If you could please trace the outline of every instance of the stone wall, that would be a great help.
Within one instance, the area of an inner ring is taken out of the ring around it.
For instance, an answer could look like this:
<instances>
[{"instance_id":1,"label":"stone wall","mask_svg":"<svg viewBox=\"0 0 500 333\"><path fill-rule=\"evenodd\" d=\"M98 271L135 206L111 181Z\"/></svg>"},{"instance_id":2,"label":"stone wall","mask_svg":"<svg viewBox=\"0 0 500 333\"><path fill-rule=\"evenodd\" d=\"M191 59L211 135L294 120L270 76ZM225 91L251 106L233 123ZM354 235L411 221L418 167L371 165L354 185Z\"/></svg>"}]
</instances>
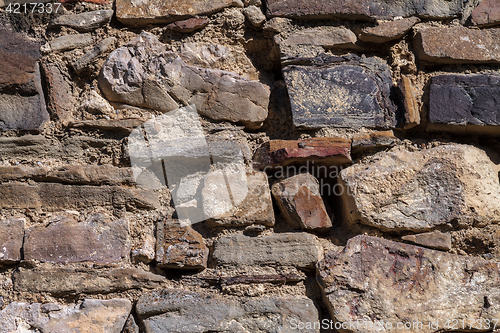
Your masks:
<instances>
[{"instance_id":1,"label":"stone wall","mask_svg":"<svg viewBox=\"0 0 500 333\"><path fill-rule=\"evenodd\" d=\"M0 332L143 332L152 333L169 332L447 332L455 329L489 331L500 328L500 95L500 8L498 0L397 1L381 0L231 0L65 1L61 6L44 2L36 7L0 1Z\"/></svg>"}]
</instances>

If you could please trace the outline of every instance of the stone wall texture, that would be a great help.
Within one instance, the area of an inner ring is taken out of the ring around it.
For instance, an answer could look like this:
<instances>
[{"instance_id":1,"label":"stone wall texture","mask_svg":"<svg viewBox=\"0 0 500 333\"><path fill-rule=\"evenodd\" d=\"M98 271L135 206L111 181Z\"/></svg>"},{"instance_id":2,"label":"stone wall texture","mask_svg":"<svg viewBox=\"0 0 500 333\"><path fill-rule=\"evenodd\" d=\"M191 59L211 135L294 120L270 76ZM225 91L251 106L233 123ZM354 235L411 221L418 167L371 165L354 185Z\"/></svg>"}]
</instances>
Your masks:
<instances>
[{"instance_id":1,"label":"stone wall texture","mask_svg":"<svg viewBox=\"0 0 500 333\"><path fill-rule=\"evenodd\" d=\"M61 3L0 0L0 333L377 333L500 332L500 0L65 0Z\"/></svg>"}]
</instances>

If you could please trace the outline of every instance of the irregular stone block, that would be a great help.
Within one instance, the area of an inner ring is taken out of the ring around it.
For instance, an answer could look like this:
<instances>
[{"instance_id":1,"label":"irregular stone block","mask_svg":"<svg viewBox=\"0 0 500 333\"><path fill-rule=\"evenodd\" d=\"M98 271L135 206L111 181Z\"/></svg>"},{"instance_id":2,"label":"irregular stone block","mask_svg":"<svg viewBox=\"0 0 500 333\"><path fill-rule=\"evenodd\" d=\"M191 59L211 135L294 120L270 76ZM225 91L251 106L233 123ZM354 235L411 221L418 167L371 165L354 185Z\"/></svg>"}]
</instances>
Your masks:
<instances>
[{"instance_id":1,"label":"irregular stone block","mask_svg":"<svg viewBox=\"0 0 500 333\"><path fill-rule=\"evenodd\" d=\"M338 138L322 137L299 140L272 140L260 146L254 155L254 166L261 170L273 169L280 166L282 167L292 165L309 164L328 165L339 166L346 165L351 163L351 143L347 140Z\"/></svg>"},{"instance_id":2,"label":"irregular stone block","mask_svg":"<svg viewBox=\"0 0 500 333\"><path fill-rule=\"evenodd\" d=\"M379 43L383 43L400 38L407 34L410 29L417 23L420 22L420 19L416 17L410 17L410 18L395 20L391 22L386 22L374 27L370 27L363 29L359 36L359 39L366 42Z\"/></svg>"},{"instance_id":3,"label":"irregular stone block","mask_svg":"<svg viewBox=\"0 0 500 333\"><path fill-rule=\"evenodd\" d=\"M76 73L80 73L88 67L97 57L103 53L107 52L116 42L116 37L110 37L102 40L98 43L96 45L93 49L88 52L83 56L71 64Z\"/></svg>"},{"instance_id":4,"label":"irregular stone block","mask_svg":"<svg viewBox=\"0 0 500 333\"><path fill-rule=\"evenodd\" d=\"M48 101L47 106L53 118L59 120L65 125L72 119L72 111L75 105L75 99L73 95L73 87L65 70L61 69L59 65L51 63L43 62L41 66L47 88L47 93Z\"/></svg>"},{"instance_id":5,"label":"irregular stone block","mask_svg":"<svg viewBox=\"0 0 500 333\"><path fill-rule=\"evenodd\" d=\"M199 15L205 15L214 13L231 6L243 7L241 0L185 0L171 0L163 1L157 0L141 3L136 3L131 0L118 0L116 4L116 16L119 21L126 25L134 27L141 27L150 24L162 24L180 20Z\"/></svg>"},{"instance_id":6,"label":"irregular stone block","mask_svg":"<svg viewBox=\"0 0 500 333\"><path fill-rule=\"evenodd\" d=\"M176 332L183 333L201 333L210 331L217 332L293 332L294 324L309 322L319 322L317 309L311 299L303 296L278 297L274 296L266 298L245 297L229 298L211 294L169 289L163 289L150 292L141 296L137 304L137 313L143 320L146 333ZM319 332L319 328L313 329L300 330L305 333Z\"/></svg>"},{"instance_id":7,"label":"irregular stone block","mask_svg":"<svg viewBox=\"0 0 500 333\"><path fill-rule=\"evenodd\" d=\"M415 332L430 333L445 330L446 321L452 322L473 319L493 322L500 314L499 295L500 289L496 281L500 278L500 272L498 263L472 257L460 256L363 235L350 239L343 251L329 253L318 265L318 273L317 277L333 320L346 323L359 321L359 325L348 326L345 332L380 332L380 327L384 327L385 332ZM416 325L402 330L406 322ZM392 323L392 328L386 328L385 323Z\"/></svg>"},{"instance_id":8,"label":"irregular stone block","mask_svg":"<svg viewBox=\"0 0 500 333\"><path fill-rule=\"evenodd\" d=\"M420 113L418 104L414 88L410 80L407 76L402 75L399 87L403 96L404 104L404 128L408 129L416 126L420 124Z\"/></svg>"},{"instance_id":9,"label":"irregular stone block","mask_svg":"<svg viewBox=\"0 0 500 333\"><path fill-rule=\"evenodd\" d=\"M121 132L127 134L133 133L132 131L143 124L145 120L141 118L126 118L122 119L110 119L112 120L104 119L81 121L73 121L68 124L69 127L78 128L95 129L104 130L102 131Z\"/></svg>"},{"instance_id":10,"label":"irregular stone block","mask_svg":"<svg viewBox=\"0 0 500 333\"><path fill-rule=\"evenodd\" d=\"M430 87L429 102L429 118L428 131L444 131L462 134L482 134L500 136L500 111L498 107L500 100L499 96L500 92L500 76L486 75L439 75L432 78Z\"/></svg>"},{"instance_id":11,"label":"irregular stone block","mask_svg":"<svg viewBox=\"0 0 500 333\"><path fill-rule=\"evenodd\" d=\"M465 27L457 26L455 27L435 27L425 28L418 31L414 44L417 56L419 60L436 63L498 63L500 60L500 49L497 47L500 42L500 29L489 29L483 30L473 29L469 29Z\"/></svg>"},{"instance_id":12,"label":"irregular stone block","mask_svg":"<svg viewBox=\"0 0 500 333\"><path fill-rule=\"evenodd\" d=\"M479 4L474 10L471 15L471 23L480 27L484 27L498 25L500 22L500 1L496 0L482 0Z\"/></svg>"},{"instance_id":13,"label":"irregular stone block","mask_svg":"<svg viewBox=\"0 0 500 333\"><path fill-rule=\"evenodd\" d=\"M0 328L0 333L21 332L84 332L107 333L121 333L132 307L131 301L125 299L116 298L108 300L86 299L74 305L61 305L54 303L47 303L43 304L37 303L32 304L15 302L11 303L4 309L0 313L0 321L2 324Z\"/></svg>"},{"instance_id":14,"label":"irregular stone block","mask_svg":"<svg viewBox=\"0 0 500 333\"><path fill-rule=\"evenodd\" d=\"M457 0L445 2L430 2L423 0L407 0L396 3L390 0L378 0L374 1L362 0L348 0L340 2L335 0L322 0L318 1L298 0L266 0L268 16L279 16L304 19L314 19L341 18L361 20L386 19L393 19L400 16L404 17L415 16L440 19L454 17L460 15L462 10L462 2Z\"/></svg>"},{"instance_id":15,"label":"irregular stone block","mask_svg":"<svg viewBox=\"0 0 500 333\"><path fill-rule=\"evenodd\" d=\"M345 47L353 47L357 40L356 36L350 29L327 26L326 27L305 29L292 34L281 43L285 45L289 46L294 45L309 45L322 46L326 48L332 48L336 47L340 48Z\"/></svg>"},{"instance_id":16,"label":"irregular stone block","mask_svg":"<svg viewBox=\"0 0 500 333\"><path fill-rule=\"evenodd\" d=\"M500 216L500 186L498 178L498 168L490 159L483 150L467 145L450 144L413 152L396 148L388 152L382 152L365 161L342 170L339 180L344 189L342 198L344 203L344 210L348 213L347 222L352 223L362 223L388 231L400 230L425 231L440 226L451 224L463 227L470 226L484 226L491 223L498 223Z\"/></svg>"},{"instance_id":17,"label":"irregular stone block","mask_svg":"<svg viewBox=\"0 0 500 333\"><path fill-rule=\"evenodd\" d=\"M354 154L362 153L366 153L371 151L390 148L400 144L401 141L395 136L392 130L388 131L361 131L355 134L352 138L352 150Z\"/></svg>"},{"instance_id":18,"label":"irregular stone block","mask_svg":"<svg viewBox=\"0 0 500 333\"><path fill-rule=\"evenodd\" d=\"M204 270L207 266L209 250L203 241L203 237L189 225L183 227L171 220L167 220L157 224L157 244L156 261L158 267L165 268L191 270Z\"/></svg>"},{"instance_id":19,"label":"irregular stone block","mask_svg":"<svg viewBox=\"0 0 500 333\"><path fill-rule=\"evenodd\" d=\"M48 46L43 49L46 53L51 52L62 52L70 50L77 48L81 48L93 43L93 37L88 33L84 34L78 34L66 35L56 38L48 43Z\"/></svg>"},{"instance_id":20,"label":"irregular stone block","mask_svg":"<svg viewBox=\"0 0 500 333\"><path fill-rule=\"evenodd\" d=\"M243 11L243 12L248 20L253 26L257 27L261 27L264 23L266 19L265 15L263 14L261 9L259 7L255 6L247 6Z\"/></svg>"},{"instance_id":21,"label":"irregular stone block","mask_svg":"<svg viewBox=\"0 0 500 333\"><path fill-rule=\"evenodd\" d=\"M33 293L49 293L53 295L79 295L83 293L92 294L104 294L116 292L120 292L132 289L153 289L158 288L165 279L163 276L144 271L134 268L124 268L107 270L105 269L84 269L62 268L20 269L13 274L14 290Z\"/></svg>"},{"instance_id":22,"label":"irregular stone block","mask_svg":"<svg viewBox=\"0 0 500 333\"><path fill-rule=\"evenodd\" d=\"M88 32L96 29L105 25L110 22L111 19L114 12L113 10L96 10L98 11L93 11L70 15L62 15L58 16L51 21L49 27L57 27L64 26L69 27L81 32Z\"/></svg>"},{"instance_id":23,"label":"irregular stone block","mask_svg":"<svg viewBox=\"0 0 500 333\"><path fill-rule=\"evenodd\" d=\"M23 245L23 241L25 224L25 220L23 219L10 218L5 220L0 220L0 264L9 264L21 261L21 253Z\"/></svg>"},{"instance_id":24,"label":"irregular stone block","mask_svg":"<svg viewBox=\"0 0 500 333\"><path fill-rule=\"evenodd\" d=\"M318 230L330 228L332 224L331 220L326 210L320 191L319 183L317 179L309 173L305 173L290 177L276 183L272 187L272 193L282 214L289 223L296 228L303 229Z\"/></svg>"},{"instance_id":25,"label":"irregular stone block","mask_svg":"<svg viewBox=\"0 0 500 333\"><path fill-rule=\"evenodd\" d=\"M190 18L190 19L174 22L167 25L167 28L174 31L184 33L191 33L195 31L203 29L203 28L209 24L209 19L205 18Z\"/></svg>"},{"instance_id":26,"label":"irregular stone block","mask_svg":"<svg viewBox=\"0 0 500 333\"><path fill-rule=\"evenodd\" d=\"M0 131L11 130L35 130L40 131L49 119L49 115L46 109L43 94L44 93L31 96L27 96L4 94L0 93Z\"/></svg>"},{"instance_id":27,"label":"irregular stone block","mask_svg":"<svg viewBox=\"0 0 500 333\"><path fill-rule=\"evenodd\" d=\"M314 236L306 233L282 233L268 236L256 237L251 237L238 234L221 238L215 243L213 257L217 265L222 266L261 266L270 265L293 266L305 269L311 268L321 259L322 253L322 249Z\"/></svg>"},{"instance_id":28,"label":"irregular stone block","mask_svg":"<svg viewBox=\"0 0 500 333\"><path fill-rule=\"evenodd\" d=\"M91 90L82 94L80 100L80 104L77 110L81 111L88 112L92 114L100 114L115 118L116 114L115 110L106 99L101 96L95 90Z\"/></svg>"},{"instance_id":29,"label":"irregular stone block","mask_svg":"<svg viewBox=\"0 0 500 333\"><path fill-rule=\"evenodd\" d=\"M138 38L125 46L113 51L103 66L99 80L99 84L104 94L109 100L164 111L171 111L179 108L177 101L185 106L194 104L199 113L215 120L226 120L243 124L248 128L253 129L259 128L267 117L270 92L269 87L259 82L248 80L231 72L199 68L188 65L173 52L166 52L165 46L153 35L143 32Z\"/></svg>"},{"instance_id":30,"label":"irregular stone block","mask_svg":"<svg viewBox=\"0 0 500 333\"><path fill-rule=\"evenodd\" d=\"M401 239L423 246L436 249L441 250L447 251L451 249L451 234L447 233L443 233L439 231L433 231L433 232L411 235L402 236Z\"/></svg>"},{"instance_id":31,"label":"irregular stone block","mask_svg":"<svg viewBox=\"0 0 500 333\"><path fill-rule=\"evenodd\" d=\"M78 222L74 220L62 217L45 226L38 226L32 227L26 231L24 243L24 260L35 260L43 262L58 263L86 262L103 263L109 263L118 262L129 256L130 252L129 227L127 219L121 219L114 221L105 221L103 216L96 215L91 217L84 222Z\"/></svg>"},{"instance_id":32,"label":"irregular stone block","mask_svg":"<svg viewBox=\"0 0 500 333\"><path fill-rule=\"evenodd\" d=\"M21 209L28 208L33 209L60 210L64 210L72 208L81 209L97 206L113 206L118 208L139 207L147 209L154 209L161 206L155 193L149 190L123 188L116 186L83 186L67 185L51 183L40 183L36 185L30 185L23 183L16 182L0 184L0 208L5 209Z\"/></svg>"},{"instance_id":33,"label":"irregular stone block","mask_svg":"<svg viewBox=\"0 0 500 333\"><path fill-rule=\"evenodd\" d=\"M206 216L214 216L208 221L214 225L231 226L240 226L258 224L269 226L273 226L275 221L274 213L267 175L262 172L253 171L246 173L246 180L233 182L229 178L229 184L232 196L236 203L221 214L217 215L211 213L219 209L220 202L215 198L220 198L227 195L226 182L222 173L213 173L204 180L211 184L202 188L203 204Z\"/></svg>"},{"instance_id":34,"label":"irregular stone block","mask_svg":"<svg viewBox=\"0 0 500 333\"><path fill-rule=\"evenodd\" d=\"M322 63L315 66L289 65L282 69L290 98L294 125L300 129L312 129L328 126L354 128L366 127L371 128L388 128L395 127L397 122L396 118L397 104L391 95L394 89L390 70L386 63L375 57L362 59L357 57L343 58L323 56L312 60Z\"/></svg>"}]
</instances>

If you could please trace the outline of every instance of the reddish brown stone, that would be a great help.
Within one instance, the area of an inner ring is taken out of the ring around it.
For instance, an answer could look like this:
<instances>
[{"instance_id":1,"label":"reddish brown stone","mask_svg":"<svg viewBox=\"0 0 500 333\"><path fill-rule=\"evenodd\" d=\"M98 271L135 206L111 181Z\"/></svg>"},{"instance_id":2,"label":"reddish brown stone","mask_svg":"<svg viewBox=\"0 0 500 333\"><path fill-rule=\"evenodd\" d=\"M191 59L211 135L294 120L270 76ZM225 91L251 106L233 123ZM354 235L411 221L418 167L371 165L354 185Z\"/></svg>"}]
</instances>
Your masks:
<instances>
[{"instance_id":1,"label":"reddish brown stone","mask_svg":"<svg viewBox=\"0 0 500 333\"><path fill-rule=\"evenodd\" d=\"M113 221L104 221L103 217L98 215L94 215L84 222L79 222L63 217L45 226L36 226L31 228L26 231L24 246L24 260L36 260L44 262L57 263L88 262L103 263L108 263L117 262L129 256L130 251L129 232L128 221L124 219Z\"/></svg>"},{"instance_id":2,"label":"reddish brown stone","mask_svg":"<svg viewBox=\"0 0 500 333\"><path fill-rule=\"evenodd\" d=\"M10 218L5 220L0 220L0 264L17 262L21 260L21 251L23 244L23 240L25 224L25 220L21 219Z\"/></svg>"},{"instance_id":3,"label":"reddish brown stone","mask_svg":"<svg viewBox=\"0 0 500 333\"><path fill-rule=\"evenodd\" d=\"M53 117L61 121L65 126L72 118L72 111L75 105L75 100L72 93L72 87L59 67L56 64L44 63L42 65L42 71L44 75L48 93L48 99L47 104L49 111Z\"/></svg>"},{"instance_id":4,"label":"reddish brown stone","mask_svg":"<svg viewBox=\"0 0 500 333\"><path fill-rule=\"evenodd\" d=\"M433 27L421 29L417 35L414 44L418 58L423 61L439 63L496 63L500 62L500 50L498 46L500 43L500 29L484 29L486 30L471 29L459 26L453 27Z\"/></svg>"},{"instance_id":5,"label":"reddish brown stone","mask_svg":"<svg viewBox=\"0 0 500 333\"><path fill-rule=\"evenodd\" d=\"M300 140L272 140L262 145L257 151L254 157L255 165L259 169L263 170L279 166L287 166L293 164L302 164L307 162L311 163L333 165L346 165L351 163L351 145L348 140L337 138L322 137Z\"/></svg>"},{"instance_id":6,"label":"reddish brown stone","mask_svg":"<svg viewBox=\"0 0 500 333\"><path fill-rule=\"evenodd\" d=\"M209 250L203 241L203 237L190 226L181 226L170 219L158 224L157 235L157 250L156 259L158 267L166 268L190 270L204 270L207 266Z\"/></svg>"},{"instance_id":7,"label":"reddish brown stone","mask_svg":"<svg viewBox=\"0 0 500 333\"><path fill-rule=\"evenodd\" d=\"M290 177L274 184L272 187L272 192L273 196L277 202L281 212L287 221L294 227L301 229L326 229L331 227L332 223L321 196L319 184L317 179L309 173L305 173Z\"/></svg>"},{"instance_id":8,"label":"reddish brown stone","mask_svg":"<svg viewBox=\"0 0 500 333\"><path fill-rule=\"evenodd\" d=\"M416 17L409 17L411 18L402 19L380 24L380 25L373 27L364 28L359 36L359 39L366 42L379 43L383 43L403 37L414 25L420 21L420 19Z\"/></svg>"},{"instance_id":9,"label":"reddish brown stone","mask_svg":"<svg viewBox=\"0 0 500 333\"><path fill-rule=\"evenodd\" d=\"M206 18L191 18L189 19L175 22L168 25L167 24L167 28L175 31L185 33L189 33L202 29L206 26L207 26L210 21Z\"/></svg>"},{"instance_id":10,"label":"reddish brown stone","mask_svg":"<svg viewBox=\"0 0 500 333\"><path fill-rule=\"evenodd\" d=\"M471 23L480 27L491 26L500 24L500 0L483 0L474 10L471 15Z\"/></svg>"},{"instance_id":11,"label":"reddish brown stone","mask_svg":"<svg viewBox=\"0 0 500 333\"><path fill-rule=\"evenodd\" d=\"M451 241L451 234L447 233L443 233L439 231L435 231L431 232L418 234L402 236L401 239L423 246L440 250L446 251L450 250L452 246Z\"/></svg>"},{"instance_id":12,"label":"reddish brown stone","mask_svg":"<svg viewBox=\"0 0 500 333\"><path fill-rule=\"evenodd\" d=\"M414 88L409 78L403 75L400 82L399 87L402 93L404 101L404 111L405 109L404 120L405 120L404 127L405 129L411 128L420 124L420 113L416 97Z\"/></svg>"}]
</instances>

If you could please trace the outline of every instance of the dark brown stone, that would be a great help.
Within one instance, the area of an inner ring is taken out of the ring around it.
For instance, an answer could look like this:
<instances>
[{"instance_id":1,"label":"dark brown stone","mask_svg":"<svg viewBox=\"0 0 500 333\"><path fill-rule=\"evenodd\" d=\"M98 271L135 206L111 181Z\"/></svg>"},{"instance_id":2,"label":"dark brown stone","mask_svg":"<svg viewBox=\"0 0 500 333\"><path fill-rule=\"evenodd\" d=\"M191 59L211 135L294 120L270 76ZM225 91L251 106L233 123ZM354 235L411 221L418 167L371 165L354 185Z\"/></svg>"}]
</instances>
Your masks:
<instances>
[{"instance_id":1,"label":"dark brown stone","mask_svg":"<svg viewBox=\"0 0 500 333\"><path fill-rule=\"evenodd\" d=\"M379 43L383 43L403 37L416 23L420 22L420 19L416 17L412 17L404 19L395 20L391 22L386 22L374 27L370 27L363 29L360 35L359 34L359 39L366 42Z\"/></svg>"},{"instance_id":2,"label":"dark brown stone","mask_svg":"<svg viewBox=\"0 0 500 333\"><path fill-rule=\"evenodd\" d=\"M207 264L209 250L203 241L203 237L190 226L181 226L170 219L158 224L157 233L157 252L156 259L158 267L189 270L202 270L206 268Z\"/></svg>"},{"instance_id":3,"label":"dark brown stone","mask_svg":"<svg viewBox=\"0 0 500 333\"><path fill-rule=\"evenodd\" d=\"M364 131L356 133L352 138L352 150L354 154L361 153L365 153L371 151L389 148L395 146L401 142L397 137L394 136L393 130L387 131Z\"/></svg>"},{"instance_id":4,"label":"dark brown stone","mask_svg":"<svg viewBox=\"0 0 500 333\"><path fill-rule=\"evenodd\" d=\"M443 63L496 63L500 62L500 50L498 46L500 43L500 29L484 29L486 30L471 29L459 26L453 27L436 27L424 28L418 31L414 44L418 59L428 62Z\"/></svg>"},{"instance_id":5,"label":"dark brown stone","mask_svg":"<svg viewBox=\"0 0 500 333\"><path fill-rule=\"evenodd\" d=\"M299 140L272 140L262 145L257 151L254 157L254 165L261 170L271 169L278 166L286 166L296 164L312 163L338 166L351 164L351 145L348 140L337 138L322 137Z\"/></svg>"},{"instance_id":6,"label":"dark brown stone","mask_svg":"<svg viewBox=\"0 0 500 333\"><path fill-rule=\"evenodd\" d=\"M167 28L173 30L177 32L185 33L189 33L202 29L206 26L207 26L210 21L206 18L191 18L189 19L175 22L168 25L167 24Z\"/></svg>"},{"instance_id":7,"label":"dark brown stone","mask_svg":"<svg viewBox=\"0 0 500 333\"><path fill-rule=\"evenodd\" d=\"M72 86L67 77L67 73L64 73L58 65L44 62L42 65L42 71L44 75L48 93L48 98L47 105L52 117L60 121L65 125L72 119L72 111L75 105L75 99L72 92L73 90Z\"/></svg>"},{"instance_id":8,"label":"dark brown stone","mask_svg":"<svg viewBox=\"0 0 500 333\"><path fill-rule=\"evenodd\" d=\"M25 224L25 220L23 219L10 218L5 220L0 220L0 264L9 264L17 262L21 260L21 250L23 245L23 241Z\"/></svg>"},{"instance_id":9,"label":"dark brown stone","mask_svg":"<svg viewBox=\"0 0 500 333\"><path fill-rule=\"evenodd\" d=\"M440 75L432 78L430 87L429 102L429 118L428 131L444 131L462 134L483 134L487 135L500 136L500 110L498 106L500 102L500 76L488 75Z\"/></svg>"},{"instance_id":10,"label":"dark brown stone","mask_svg":"<svg viewBox=\"0 0 500 333\"><path fill-rule=\"evenodd\" d=\"M431 3L423 0L407 0L400 2L396 2L389 0L346 0L342 1L332 0L320 0L316 1L302 0L266 0L267 6L267 14L272 17L277 16L306 19L320 19L335 18L339 17L349 19L373 20L374 19L392 19L400 16L404 17L415 16L430 18L445 18L454 17L461 14L462 6L462 1L454 0L447 2L435 2Z\"/></svg>"},{"instance_id":11,"label":"dark brown stone","mask_svg":"<svg viewBox=\"0 0 500 333\"><path fill-rule=\"evenodd\" d=\"M103 263L108 263L117 262L129 256L130 252L129 230L128 221L124 219L113 221L105 221L103 217L98 215L94 215L84 222L78 222L74 220L63 217L51 222L45 226L36 226L29 229L26 232L24 244L24 260L35 260L43 262L58 263L86 262Z\"/></svg>"},{"instance_id":12,"label":"dark brown stone","mask_svg":"<svg viewBox=\"0 0 500 333\"><path fill-rule=\"evenodd\" d=\"M480 27L492 26L500 24L500 0L482 0L478 6L474 10L471 15L471 23Z\"/></svg>"}]
</instances>

